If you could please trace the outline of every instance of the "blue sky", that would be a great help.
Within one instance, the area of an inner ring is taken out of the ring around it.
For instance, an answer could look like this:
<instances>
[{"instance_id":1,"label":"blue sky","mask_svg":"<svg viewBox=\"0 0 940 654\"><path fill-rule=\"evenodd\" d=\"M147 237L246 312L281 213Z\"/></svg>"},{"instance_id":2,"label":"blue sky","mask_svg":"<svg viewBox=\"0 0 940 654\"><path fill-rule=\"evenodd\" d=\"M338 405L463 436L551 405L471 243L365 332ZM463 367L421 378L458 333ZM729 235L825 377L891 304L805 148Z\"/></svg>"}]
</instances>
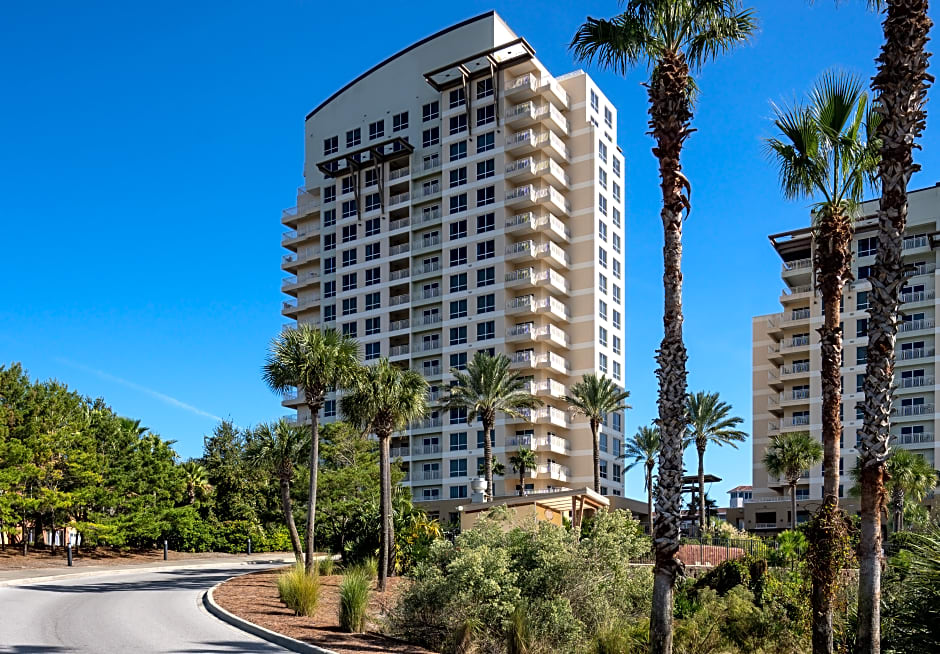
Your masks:
<instances>
[{"instance_id":1,"label":"blue sky","mask_svg":"<svg viewBox=\"0 0 940 654\"><path fill-rule=\"evenodd\" d=\"M536 48L537 56L557 75L576 68L566 44L586 15L611 16L619 10L616 2L381 3L374 6L294 0L282 2L166 2L156 6L113 2L6 3L0 22L0 204L0 362L21 361L36 378L56 377L84 394L104 396L116 410L177 441L180 454L193 457L220 416L248 426L286 412L258 378L267 342L280 328L279 209L291 205L302 178L303 116L332 92L388 55L452 23L493 8ZM881 39L880 22L859 0L849 2L754 0L762 27L752 44L707 67L699 79L701 94L683 163L693 186L693 210L685 231L685 312L691 390L719 391L751 429L750 317L778 310L779 266L766 235L807 224L807 205L782 200L774 172L761 155L761 139L769 135L770 100L793 100L828 66L843 67L870 79ZM633 395L628 430L649 422L656 413L653 353L661 337L661 231L658 180L648 130L642 70L623 78L588 69L619 109L619 134L627 165L627 384ZM750 443L740 448L709 451L707 469L726 480L709 491L723 505L726 488L751 481ZM912 187L930 186L940 178L937 155L928 147ZM628 474L628 495L643 497L639 470ZM923 143L936 140L932 116Z\"/></svg>"}]
</instances>

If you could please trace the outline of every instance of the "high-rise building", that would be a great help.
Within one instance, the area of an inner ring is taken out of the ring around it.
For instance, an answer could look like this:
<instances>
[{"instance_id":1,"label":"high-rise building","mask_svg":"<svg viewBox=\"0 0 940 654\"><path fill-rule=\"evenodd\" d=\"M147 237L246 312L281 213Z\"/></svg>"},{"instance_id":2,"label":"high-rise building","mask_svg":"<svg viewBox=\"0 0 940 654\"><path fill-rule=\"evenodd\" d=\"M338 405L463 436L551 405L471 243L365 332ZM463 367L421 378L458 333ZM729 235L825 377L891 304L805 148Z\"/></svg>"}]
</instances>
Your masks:
<instances>
[{"instance_id":1,"label":"high-rise building","mask_svg":"<svg viewBox=\"0 0 940 654\"><path fill-rule=\"evenodd\" d=\"M519 421L499 416L493 439L495 457L507 467L495 482L497 496L517 493L518 480L507 460L520 446L534 449L539 465L527 475L526 485L533 493L593 485L592 438L587 422L570 414L562 398L584 373L601 373L624 385L625 311L624 280L624 158L617 144L616 109L582 70L554 78L535 57L533 48L491 11L441 31L391 56L333 94L305 117L305 185L298 190L297 206L283 212L285 258L283 291L296 298L284 303L283 314L299 322L338 329L361 342L366 364L381 357L424 374L437 401L452 378L450 369L463 369L477 351L506 354L544 404ZM437 410L393 441L392 454L402 460L415 501L442 501L433 510L449 512L469 499L469 484L482 460L484 433L461 412ZM623 494L622 454L624 415L610 414L600 436L602 492L609 495ZM335 398L329 398L323 420L338 419ZM310 419L295 396L284 403L297 408L299 421Z\"/></svg>"},{"instance_id":2,"label":"high-rise building","mask_svg":"<svg viewBox=\"0 0 940 654\"><path fill-rule=\"evenodd\" d=\"M783 312L753 318L753 493L744 502L743 526L749 529L777 530L790 526L790 508L784 479L770 477L761 461L774 435L792 431L808 431L819 440L822 432L819 333L823 320L821 298L814 292L813 231L808 227L768 237L782 260L783 290L779 298ZM940 185L911 192L908 223L903 244L903 256L910 273L901 295L902 322L897 336L895 378L896 390L892 418L893 447L913 450L935 466L939 447L935 436L940 418L936 405L936 286L937 253L935 247L940 226ZM853 482L850 473L857 461L857 432L861 425L861 414L855 406L864 399L862 388L866 362L869 278L877 250L877 200L862 203L853 238L853 282L844 287L841 315L844 341L842 381L841 501L849 512L858 512L858 500L849 495ZM823 480L821 463L806 471L797 488L799 522L805 520L821 502Z\"/></svg>"}]
</instances>

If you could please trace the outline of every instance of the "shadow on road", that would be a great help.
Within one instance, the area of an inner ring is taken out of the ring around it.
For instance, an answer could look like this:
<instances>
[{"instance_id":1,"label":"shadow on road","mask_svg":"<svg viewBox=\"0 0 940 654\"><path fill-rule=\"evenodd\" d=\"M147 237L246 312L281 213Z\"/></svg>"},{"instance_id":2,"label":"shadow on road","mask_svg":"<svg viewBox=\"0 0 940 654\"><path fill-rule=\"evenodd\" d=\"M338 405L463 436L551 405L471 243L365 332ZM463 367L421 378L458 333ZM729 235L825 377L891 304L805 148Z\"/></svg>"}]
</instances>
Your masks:
<instances>
[{"instance_id":1,"label":"shadow on road","mask_svg":"<svg viewBox=\"0 0 940 654\"><path fill-rule=\"evenodd\" d=\"M228 654L268 652L283 652L287 651L278 646L260 640L255 642L221 641L202 641L198 645L194 645L192 649L182 649L176 651L180 654Z\"/></svg>"},{"instance_id":2,"label":"shadow on road","mask_svg":"<svg viewBox=\"0 0 940 654\"><path fill-rule=\"evenodd\" d=\"M186 590L197 590L206 589L244 571L243 567L228 569L196 570L176 570L145 573L149 576L156 577L144 581L138 580L116 578L112 581L106 581L87 583L53 583L21 586L20 589L43 592L62 593L97 593ZM0 648L0 654L5 654L4 650Z\"/></svg>"},{"instance_id":3,"label":"shadow on road","mask_svg":"<svg viewBox=\"0 0 940 654\"><path fill-rule=\"evenodd\" d=\"M70 652L75 652L76 650L69 648L53 645L0 645L0 654L52 654Z\"/></svg>"}]
</instances>

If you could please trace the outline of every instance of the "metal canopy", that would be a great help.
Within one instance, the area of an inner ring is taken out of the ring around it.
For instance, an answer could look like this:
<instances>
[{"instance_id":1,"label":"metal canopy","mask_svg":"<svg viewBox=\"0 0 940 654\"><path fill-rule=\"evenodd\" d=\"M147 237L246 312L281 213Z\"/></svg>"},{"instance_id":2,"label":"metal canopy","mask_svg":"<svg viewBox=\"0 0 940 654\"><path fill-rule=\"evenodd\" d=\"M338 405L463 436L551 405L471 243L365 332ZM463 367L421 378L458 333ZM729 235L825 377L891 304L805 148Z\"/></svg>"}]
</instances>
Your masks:
<instances>
[{"instance_id":1,"label":"metal canopy","mask_svg":"<svg viewBox=\"0 0 940 654\"><path fill-rule=\"evenodd\" d=\"M336 178L351 174L365 168L375 166L386 161L410 157L415 147L402 137L396 137L391 139L364 147L327 160L322 161L316 164L319 170L328 178Z\"/></svg>"},{"instance_id":2,"label":"metal canopy","mask_svg":"<svg viewBox=\"0 0 940 654\"><path fill-rule=\"evenodd\" d=\"M429 85L439 92L465 84L467 80L492 74L494 70L500 70L529 60L534 57L535 51L523 37L469 56L423 74Z\"/></svg>"}]
</instances>

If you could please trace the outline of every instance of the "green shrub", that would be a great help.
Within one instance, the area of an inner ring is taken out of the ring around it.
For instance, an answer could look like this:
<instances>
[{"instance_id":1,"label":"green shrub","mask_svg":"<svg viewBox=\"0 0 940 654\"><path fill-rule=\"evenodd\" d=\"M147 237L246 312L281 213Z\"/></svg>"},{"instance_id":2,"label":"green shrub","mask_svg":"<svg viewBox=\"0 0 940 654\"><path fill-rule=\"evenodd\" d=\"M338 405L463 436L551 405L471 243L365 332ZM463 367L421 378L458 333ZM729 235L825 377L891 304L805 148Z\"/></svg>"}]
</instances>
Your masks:
<instances>
[{"instance_id":1,"label":"green shrub","mask_svg":"<svg viewBox=\"0 0 940 654\"><path fill-rule=\"evenodd\" d=\"M285 572L280 574L276 580L280 598L288 608L294 611L295 615L309 617L313 616L319 601L320 583L318 575L307 574L302 565L297 564Z\"/></svg>"},{"instance_id":2,"label":"green shrub","mask_svg":"<svg viewBox=\"0 0 940 654\"><path fill-rule=\"evenodd\" d=\"M334 574L334 561L331 555L327 555L326 557L319 560L318 563L318 569L319 575L324 576L330 576Z\"/></svg>"},{"instance_id":3,"label":"green shrub","mask_svg":"<svg viewBox=\"0 0 940 654\"><path fill-rule=\"evenodd\" d=\"M749 588L751 581L751 577L748 563L742 559L733 559L724 561L700 577L695 586L696 590L701 590L705 588L710 588L714 590L720 595L724 595L735 586L742 585Z\"/></svg>"},{"instance_id":4,"label":"green shrub","mask_svg":"<svg viewBox=\"0 0 940 654\"><path fill-rule=\"evenodd\" d=\"M373 580L377 578L378 574L378 561L376 557L367 557L359 563L357 567L365 574L368 579Z\"/></svg>"},{"instance_id":5,"label":"green shrub","mask_svg":"<svg viewBox=\"0 0 940 654\"><path fill-rule=\"evenodd\" d=\"M339 624L344 631L357 633L365 630L369 591L371 580L365 573L364 568L355 568L345 574L339 588L340 599L339 616Z\"/></svg>"}]
</instances>

